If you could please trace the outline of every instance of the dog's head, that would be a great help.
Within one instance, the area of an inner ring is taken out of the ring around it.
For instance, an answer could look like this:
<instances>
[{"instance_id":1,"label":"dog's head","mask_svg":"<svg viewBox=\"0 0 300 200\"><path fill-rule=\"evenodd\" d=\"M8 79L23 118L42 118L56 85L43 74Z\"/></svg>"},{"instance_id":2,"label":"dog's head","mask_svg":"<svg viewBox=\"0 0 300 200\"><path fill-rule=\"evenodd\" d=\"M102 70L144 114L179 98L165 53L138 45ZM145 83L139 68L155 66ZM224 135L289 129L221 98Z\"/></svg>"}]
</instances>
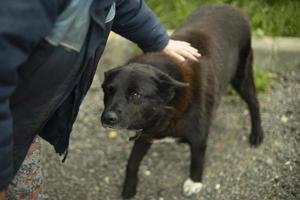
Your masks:
<instances>
[{"instance_id":1,"label":"dog's head","mask_svg":"<svg viewBox=\"0 0 300 200\"><path fill-rule=\"evenodd\" d=\"M172 78L168 75L160 71L149 65L136 63L131 63L131 64L113 69L105 72L105 79L102 85L104 93L104 105L105 107L101 117L101 120L104 127L108 127L116 129L145 130L150 129L165 117L171 108L172 102L177 92L188 85Z\"/></svg>"}]
</instances>

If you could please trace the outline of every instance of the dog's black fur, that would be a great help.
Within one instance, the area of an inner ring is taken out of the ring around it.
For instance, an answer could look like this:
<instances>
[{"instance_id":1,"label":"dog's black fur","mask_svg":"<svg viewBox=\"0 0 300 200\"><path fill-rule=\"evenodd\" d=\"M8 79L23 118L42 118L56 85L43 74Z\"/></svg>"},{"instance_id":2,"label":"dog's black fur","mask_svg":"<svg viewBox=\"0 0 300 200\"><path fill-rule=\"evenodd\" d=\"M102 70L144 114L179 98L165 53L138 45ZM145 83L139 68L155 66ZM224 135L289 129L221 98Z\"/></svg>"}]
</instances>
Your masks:
<instances>
[{"instance_id":1,"label":"dog's black fur","mask_svg":"<svg viewBox=\"0 0 300 200\"><path fill-rule=\"evenodd\" d=\"M213 115L222 95L226 92L226 88L230 83L247 104L250 112L252 128L249 140L251 145L259 145L263 139L263 135L259 110L259 105L257 100L253 78L252 60L251 33L249 23L244 14L239 10L226 5L214 4L204 6L194 12L180 27L176 29L171 38L177 40L183 40L190 43L201 52L202 56L198 62L192 61L180 62L164 53L154 53L141 55L132 59L128 64L105 72L105 80L103 84L105 109L102 115L102 121L103 125L114 128L120 128L136 130L140 135L134 142L134 146L128 162L123 192L123 197L128 198L135 195L137 184L137 173L141 161L154 140L163 138L167 136L174 137L186 142L190 145L191 153L190 179L195 182L202 182L202 176L207 139Z\"/></svg>"}]
</instances>

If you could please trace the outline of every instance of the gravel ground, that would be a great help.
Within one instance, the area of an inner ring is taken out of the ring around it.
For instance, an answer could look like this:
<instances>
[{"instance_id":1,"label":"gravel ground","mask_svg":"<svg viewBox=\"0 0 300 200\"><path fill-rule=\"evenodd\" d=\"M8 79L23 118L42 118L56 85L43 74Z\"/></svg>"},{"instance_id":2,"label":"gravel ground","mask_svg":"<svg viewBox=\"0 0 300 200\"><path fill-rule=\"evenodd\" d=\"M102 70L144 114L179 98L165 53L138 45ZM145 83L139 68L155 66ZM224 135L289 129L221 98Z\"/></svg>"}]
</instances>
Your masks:
<instances>
[{"instance_id":1,"label":"gravel ground","mask_svg":"<svg viewBox=\"0 0 300 200\"><path fill-rule=\"evenodd\" d=\"M247 140L250 128L250 121L245 104L237 96L228 96L224 98L220 106L210 134L206 160L206 167L204 173L204 187L200 193L187 199L182 195L182 185L189 172L189 148L183 144L155 144L144 159L140 170L138 191L135 200L182 200L189 199L196 200L233 200L237 199L246 200L300 200L300 75L300 65L287 72L281 72L274 80L272 88L265 94L259 96L261 107L263 126L265 133L265 141L259 148L250 147ZM60 163L61 158L54 153L50 145L43 143L43 163L45 179L45 195L47 199L60 200L96 200L121 199L120 195L124 176L124 170L133 143L127 141L128 133L120 131L117 137L113 139L108 138L108 131L102 128L100 122L100 114L102 110L102 95L99 91L100 81L96 80L95 84L88 94L83 104L72 134L68 158L65 164Z\"/></svg>"}]
</instances>

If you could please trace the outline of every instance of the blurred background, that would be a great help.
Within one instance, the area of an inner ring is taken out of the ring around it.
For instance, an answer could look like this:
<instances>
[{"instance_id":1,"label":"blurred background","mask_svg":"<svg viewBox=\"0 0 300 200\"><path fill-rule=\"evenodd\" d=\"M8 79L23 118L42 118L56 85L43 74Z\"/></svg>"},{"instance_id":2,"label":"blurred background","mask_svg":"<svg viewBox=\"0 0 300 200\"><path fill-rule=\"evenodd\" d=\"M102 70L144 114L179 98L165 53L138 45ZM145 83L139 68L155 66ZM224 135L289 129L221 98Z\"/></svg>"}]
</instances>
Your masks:
<instances>
[{"instance_id":1,"label":"blurred background","mask_svg":"<svg viewBox=\"0 0 300 200\"><path fill-rule=\"evenodd\" d=\"M254 0L250 1L238 0L164 0L163 2L155 0L145 0L148 4L158 15L165 26L170 29L174 29L184 18L196 8L203 4L208 3L224 3L229 4L242 9L249 17L251 21L252 26L254 35L263 36L290 36L295 37L300 36L300 11L299 13L300 5L300 1L296 0Z\"/></svg>"},{"instance_id":2,"label":"blurred background","mask_svg":"<svg viewBox=\"0 0 300 200\"><path fill-rule=\"evenodd\" d=\"M230 87L227 96L223 98L212 127L208 146L204 176L204 188L200 193L188 199L182 195L182 185L189 172L189 150L186 145L178 144L160 144L154 145L142 163L139 175L140 180L135 200L183 200L187 199L200 200L265 200L300 200L300 194L300 20L300 0L254 0L250 1L238 0L145 0L170 32L195 9L205 3L220 2L232 5L240 8L248 15L252 25L253 39L255 79L260 101L263 126L265 133L265 142L258 148L251 148L247 141L250 130L249 114L246 106ZM124 131L113 132L102 128L100 121L100 115L103 109L102 100L103 95L100 86L102 81L103 71L124 63L130 58L140 52L134 44L112 33L109 39L108 44L99 64L97 73L91 88L84 101L72 133L68 158L65 164L60 163L61 158L55 154L51 146L43 142L43 163L45 179L45 199L70 200L78 200L85 199L98 200L120 199L125 167L133 143L127 141L129 133Z\"/></svg>"}]
</instances>

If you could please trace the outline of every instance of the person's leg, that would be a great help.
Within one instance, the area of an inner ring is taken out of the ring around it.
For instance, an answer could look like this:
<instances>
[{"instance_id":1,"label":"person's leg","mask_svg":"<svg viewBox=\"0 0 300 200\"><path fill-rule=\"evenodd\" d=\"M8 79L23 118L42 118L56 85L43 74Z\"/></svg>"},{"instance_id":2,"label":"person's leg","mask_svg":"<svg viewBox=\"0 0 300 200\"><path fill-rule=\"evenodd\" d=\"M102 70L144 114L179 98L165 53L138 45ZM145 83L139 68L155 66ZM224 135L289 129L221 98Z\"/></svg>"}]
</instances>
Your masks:
<instances>
[{"instance_id":1,"label":"person's leg","mask_svg":"<svg viewBox=\"0 0 300 200\"><path fill-rule=\"evenodd\" d=\"M7 194L8 200L37 200L42 199L42 189L43 179L41 167L41 162L40 157L41 151L40 142L39 138L36 138L31 145L29 150L23 163L12 182L8 187Z\"/></svg>"}]
</instances>

